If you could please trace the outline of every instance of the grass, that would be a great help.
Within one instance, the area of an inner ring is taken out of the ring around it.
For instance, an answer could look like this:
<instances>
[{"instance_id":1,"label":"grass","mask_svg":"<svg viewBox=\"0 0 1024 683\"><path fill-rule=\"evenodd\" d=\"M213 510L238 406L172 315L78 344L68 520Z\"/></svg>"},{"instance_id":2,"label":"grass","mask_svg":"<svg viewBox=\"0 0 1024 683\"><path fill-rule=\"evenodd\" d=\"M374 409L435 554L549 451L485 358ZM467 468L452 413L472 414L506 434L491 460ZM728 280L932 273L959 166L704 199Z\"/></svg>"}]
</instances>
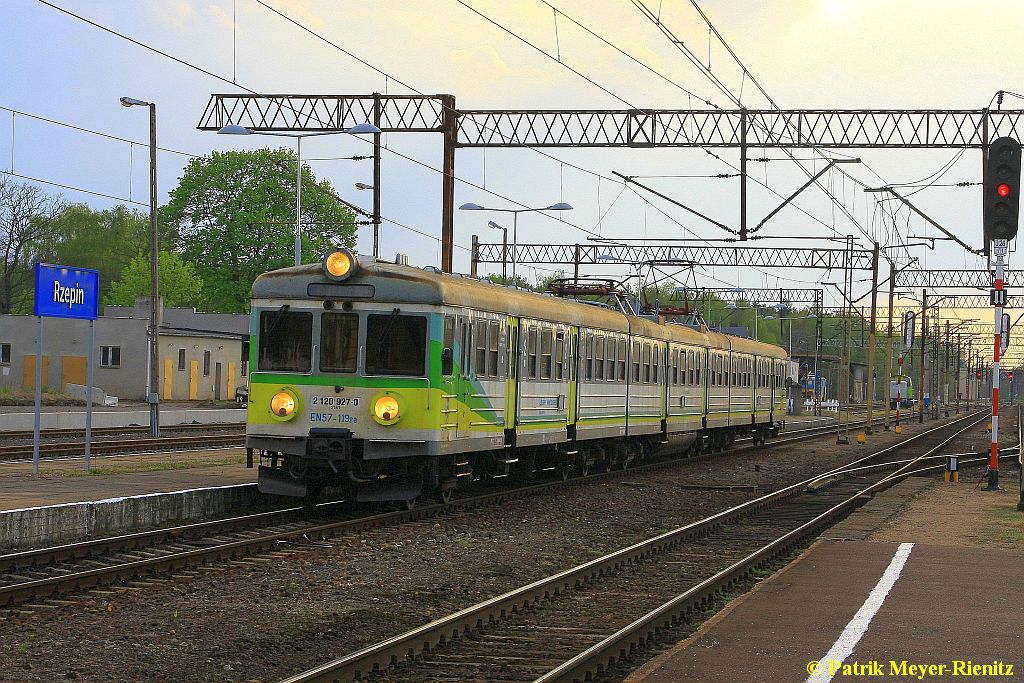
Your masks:
<instances>
[{"instance_id":1,"label":"grass","mask_svg":"<svg viewBox=\"0 0 1024 683\"><path fill-rule=\"evenodd\" d=\"M230 465L243 464L245 460L245 455L239 454L213 458L187 459L172 461L157 461L110 464L102 464L94 467L88 472L77 468L43 469L42 473L47 476L62 477L76 477L180 470Z\"/></svg>"},{"instance_id":2,"label":"grass","mask_svg":"<svg viewBox=\"0 0 1024 683\"><path fill-rule=\"evenodd\" d=\"M34 406L35 390L10 387L0 387L0 406ZM42 405L51 406L84 406L86 401L74 398L66 394L54 391L44 386L42 392L41 401Z\"/></svg>"},{"instance_id":3,"label":"grass","mask_svg":"<svg viewBox=\"0 0 1024 683\"><path fill-rule=\"evenodd\" d=\"M1003 505L985 512L989 522L982 531L992 539L1014 544L1024 544L1024 513L1016 510L1017 499L1016 498L1008 505Z\"/></svg>"}]
</instances>

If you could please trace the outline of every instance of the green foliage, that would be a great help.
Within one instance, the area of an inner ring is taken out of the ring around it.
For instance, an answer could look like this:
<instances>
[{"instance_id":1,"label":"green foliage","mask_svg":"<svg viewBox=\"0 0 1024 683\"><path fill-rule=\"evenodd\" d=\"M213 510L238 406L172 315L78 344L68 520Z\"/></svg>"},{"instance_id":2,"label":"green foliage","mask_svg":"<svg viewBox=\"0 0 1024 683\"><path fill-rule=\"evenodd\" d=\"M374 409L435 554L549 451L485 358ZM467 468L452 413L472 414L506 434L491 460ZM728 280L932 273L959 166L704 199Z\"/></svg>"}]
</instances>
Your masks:
<instances>
[{"instance_id":1,"label":"green foliage","mask_svg":"<svg viewBox=\"0 0 1024 683\"><path fill-rule=\"evenodd\" d=\"M281 149L261 149L253 151L213 152L210 156L193 159L182 176L178 187L171 192L169 203L161 208L161 219L177 231L180 251L187 261L194 264L203 282L203 308L210 311L241 312L247 310L252 283L264 271L294 265L294 241L296 156L292 151ZM317 181L310 170L304 167L302 186L303 260L307 263L317 262L332 246L354 246L354 214L337 199L328 181Z\"/></svg>"},{"instance_id":2,"label":"green foliage","mask_svg":"<svg viewBox=\"0 0 1024 683\"><path fill-rule=\"evenodd\" d=\"M183 261L176 252L161 251L159 255L158 274L159 278L158 289L166 307L190 306L194 307L200 305L203 282L192 265ZM122 272L120 279L112 283L110 290L104 300L105 305L133 306L137 297L150 295L150 261L148 255L141 254L134 258Z\"/></svg>"},{"instance_id":3,"label":"green foliage","mask_svg":"<svg viewBox=\"0 0 1024 683\"><path fill-rule=\"evenodd\" d=\"M143 253L148 253L150 242L149 216L122 205L108 210L94 210L83 204L74 204L64 207L54 220L53 232L39 246L44 259L50 262L79 267L96 269L100 272L101 300L106 299L111 290L112 284L122 276L123 271L133 259ZM161 241L166 243L166 235Z\"/></svg>"},{"instance_id":4,"label":"green foliage","mask_svg":"<svg viewBox=\"0 0 1024 683\"><path fill-rule=\"evenodd\" d=\"M486 281L505 286L514 284L520 288L529 289L535 289L524 277L518 275L514 278L493 274L482 278Z\"/></svg>"}]
</instances>

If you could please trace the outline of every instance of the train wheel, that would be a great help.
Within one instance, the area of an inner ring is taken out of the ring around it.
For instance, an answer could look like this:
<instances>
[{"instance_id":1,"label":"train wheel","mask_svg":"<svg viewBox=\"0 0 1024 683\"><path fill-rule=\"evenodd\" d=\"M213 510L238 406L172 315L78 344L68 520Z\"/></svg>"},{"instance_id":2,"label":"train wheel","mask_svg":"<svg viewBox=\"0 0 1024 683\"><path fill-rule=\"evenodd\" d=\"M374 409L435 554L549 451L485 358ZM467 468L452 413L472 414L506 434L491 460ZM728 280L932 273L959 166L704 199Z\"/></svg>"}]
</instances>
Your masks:
<instances>
[{"instance_id":1,"label":"train wheel","mask_svg":"<svg viewBox=\"0 0 1024 683\"><path fill-rule=\"evenodd\" d=\"M415 498L406 499L403 501L401 501L402 506L405 510L410 511L414 509L416 505L417 498L413 497Z\"/></svg>"},{"instance_id":2,"label":"train wheel","mask_svg":"<svg viewBox=\"0 0 1024 683\"><path fill-rule=\"evenodd\" d=\"M580 477L586 477L589 473L589 465L585 456L582 456L579 462L578 469Z\"/></svg>"},{"instance_id":3,"label":"train wheel","mask_svg":"<svg viewBox=\"0 0 1024 683\"><path fill-rule=\"evenodd\" d=\"M449 504L452 498L453 493L455 489L453 488L440 488L435 497L438 502L445 505Z\"/></svg>"}]
</instances>

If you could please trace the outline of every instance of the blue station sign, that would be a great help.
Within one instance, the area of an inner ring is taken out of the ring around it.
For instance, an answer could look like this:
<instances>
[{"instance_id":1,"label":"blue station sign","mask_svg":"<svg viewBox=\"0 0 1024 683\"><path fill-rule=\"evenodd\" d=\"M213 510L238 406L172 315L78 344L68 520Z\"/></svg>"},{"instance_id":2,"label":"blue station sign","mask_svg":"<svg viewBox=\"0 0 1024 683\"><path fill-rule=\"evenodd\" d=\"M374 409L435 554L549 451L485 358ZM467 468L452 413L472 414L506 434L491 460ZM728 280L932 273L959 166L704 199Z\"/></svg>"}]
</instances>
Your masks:
<instances>
[{"instance_id":1,"label":"blue station sign","mask_svg":"<svg viewBox=\"0 0 1024 683\"><path fill-rule=\"evenodd\" d=\"M98 318L99 290L99 272L95 270L41 263L37 263L35 269L35 292L34 315L39 316L94 320Z\"/></svg>"}]
</instances>

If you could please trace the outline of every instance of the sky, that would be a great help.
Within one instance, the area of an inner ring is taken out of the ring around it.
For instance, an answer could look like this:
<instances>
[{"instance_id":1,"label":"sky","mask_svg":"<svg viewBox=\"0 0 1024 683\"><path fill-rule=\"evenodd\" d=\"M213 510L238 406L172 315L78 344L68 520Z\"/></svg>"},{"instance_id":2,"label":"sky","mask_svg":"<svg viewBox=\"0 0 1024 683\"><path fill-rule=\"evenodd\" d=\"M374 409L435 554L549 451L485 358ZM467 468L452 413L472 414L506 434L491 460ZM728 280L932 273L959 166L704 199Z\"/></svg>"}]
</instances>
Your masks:
<instances>
[{"instance_id":1,"label":"sky","mask_svg":"<svg viewBox=\"0 0 1024 683\"><path fill-rule=\"evenodd\" d=\"M272 138L218 136L195 128L211 93L245 92L323 94L452 93L459 108L705 108L704 99L726 109L734 106L630 0L392 0L4 0L0 5L0 57L4 66L0 108L0 168L37 181L67 199L105 208L129 200L146 209L148 120L144 109L118 106L122 95L157 102L160 146L158 187L163 203L191 155L282 143ZM699 6L758 83L782 108L977 108L988 106L997 90L1022 93L1024 3L940 0L700 0ZM735 172L736 150L720 151L721 161L700 150L657 149L535 150L466 149L457 152L456 206L468 201L496 207L570 202L572 212L520 215L519 242L574 243L594 234L619 238L719 238L727 235L669 203L614 181L612 172L660 177L642 181L730 226L739 223L737 178L697 177ZM436 134L385 135L382 186L382 259L403 252L416 265L440 264L441 144ZM833 173L824 179L844 201L860 225L843 216L820 190L810 190L776 216L763 232L782 237L856 234L862 246L888 238L892 218L883 219L873 194ZM938 183L980 181L980 152L865 150L856 153L865 163L842 167L866 186L911 182L930 176L954 159ZM650 8L748 109L767 105L688 0L635 0ZM303 156L318 177L327 178L344 199L370 210L371 193L355 190L354 182L372 183L372 162L320 159L370 153L369 141L342 134L304 141ZM913 195L920 208L971 244L981 244L980 187L932 186ZM698 272L688 281L702 286L817 287L822 280L840 282L840 273L718 268ZM755 223L807 178L790 160L750 164L752 182L748 210ZM457 212L455 270L468 272L471 237L500 242L487 220L505 221L507 214ZM985 264L954 245L914 251L926 268L979 268ZM895 215L899 234L936 236L936 230L903 210ZM835 243L777 239L771 246L829 246ZM125 142L32 118L41 117L140 143ZM364 228L358 235L358 251L368 254L373 236ZM549 271L524 266L519 273L538 279ZM1008 95L1004 108L1024 106L1021 99ZM614 43L611 48L578 24ZM778 149L757 156L783 157Z\"/></svg>"}]
</instances>

